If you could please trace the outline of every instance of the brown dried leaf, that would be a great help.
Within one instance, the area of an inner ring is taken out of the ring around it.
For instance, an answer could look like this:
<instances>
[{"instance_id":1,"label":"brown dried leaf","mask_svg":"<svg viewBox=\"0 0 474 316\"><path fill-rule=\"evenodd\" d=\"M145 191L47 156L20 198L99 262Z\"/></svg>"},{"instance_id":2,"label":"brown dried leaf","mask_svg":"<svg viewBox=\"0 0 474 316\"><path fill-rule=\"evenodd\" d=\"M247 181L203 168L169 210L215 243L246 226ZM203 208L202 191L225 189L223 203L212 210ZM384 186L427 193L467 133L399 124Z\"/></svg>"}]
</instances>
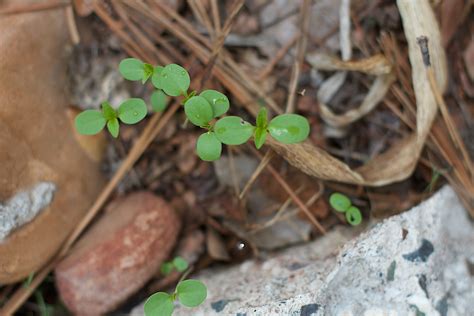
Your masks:
<instances>
[{"instance_id":1,"label":"brown dried leaf","mask_svg":"<svg viewBox=\"0 0 474 316\"><path fill-rule=\"evenodd\" d=\"M230 257L225 244L221 237L213 228L209 227L207 229L207 236L206 240L208 253L209 254L211 258L216 259L214 260L226 261L230 260Z\"/></svg>"},{"instance_id":2,"label":"brown dried leaf","mask_svg":"<svg viewBox=\"0 0 474 316\"><path fill-rule=\"evenodd\" d=\"M417 129L415 133L403 139L384 153L376 157L365 165L354 170L339 160L333 157L323 150L306 143L287 145L273 141L269 141L269 145L290 163L307 174L323 179L372 186L379 186L403 180L411 175L415 167L437 111L435 99L429 84L416 38L423 35L428 37L431 56L431 62L441 91L444 91L446 84L446 62L444 50L441 44L440 32L433 12L427 0L412 1L408 0L398 0L397 2L403 21L404 29L409 48L409 55L412 68L413 83L417 102Z\"/></svg>"}]
</instances>

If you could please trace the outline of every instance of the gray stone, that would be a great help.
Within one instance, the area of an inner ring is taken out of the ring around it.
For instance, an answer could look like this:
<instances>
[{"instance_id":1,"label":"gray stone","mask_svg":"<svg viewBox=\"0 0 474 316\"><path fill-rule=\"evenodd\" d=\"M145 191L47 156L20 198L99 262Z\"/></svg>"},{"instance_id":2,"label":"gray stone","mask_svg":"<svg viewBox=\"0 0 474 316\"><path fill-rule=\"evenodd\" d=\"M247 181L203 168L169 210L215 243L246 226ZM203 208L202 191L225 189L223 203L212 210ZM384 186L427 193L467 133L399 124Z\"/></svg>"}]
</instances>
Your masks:
<instances>
[{"instance_id":1,"label":"gray stone","mask_svg":"<svg viewBox=\"0 0 474 316\"><path fill-rule=\"evenodd\" d=\"M29 222L46 207L52 202L56 186L51 182L40 182L28 190L23 191L18 193L3 204L0 202L0 243L15 229Z\"/></svg>"},{"instance_id":2,"label":"gray stone","mask_svg":"<svg viewBox=\"0 0 474 316\"><path fill-rule=\"evenodd\" d=\"M445 187L428 200L409 211L375 224L363 234L347 242L355 232L349 228L335 229L322 238L306 245L289 249L264 262L248 261L238 266L220 271L213 270L205 271L194 277L203 281L208 287L208 298L200 308L177 307L174 315L367 315L445 315L471 315L474 298L474 278L470 269L474 260L474 226L469 220L466 212L450 187ZM133 315L141 315L138 307Z\"/></svg>"}]
</instances>

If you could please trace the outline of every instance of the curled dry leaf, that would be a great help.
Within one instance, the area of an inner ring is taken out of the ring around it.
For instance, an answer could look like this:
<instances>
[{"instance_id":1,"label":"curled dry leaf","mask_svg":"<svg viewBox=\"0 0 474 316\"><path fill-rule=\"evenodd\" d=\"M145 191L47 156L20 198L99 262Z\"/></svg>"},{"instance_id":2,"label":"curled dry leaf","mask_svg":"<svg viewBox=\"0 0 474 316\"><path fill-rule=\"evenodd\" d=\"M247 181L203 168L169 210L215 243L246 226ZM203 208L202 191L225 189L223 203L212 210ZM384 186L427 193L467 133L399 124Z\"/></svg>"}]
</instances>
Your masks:
<instances>
[{"instance_id":1,"label":"curled dry leaf","mask_svg":"<svg viewBox=\"0 0 474 316\"><path fill-rule=\"evenodd\" d=\"M376 55L359 61L342 61L335 58L332 67L326 67L330 64L325 64L326 61L318 58L316 66L320 66L322 70L341 70L358 71L369 74L376 74L377 78L373 83L368 93L359 107L348 111L340 115L335 114L325 103L322 99L323 92L317 94L320 99L321 116L325 122L336 127L342 127L350 124L364 116L374 109L385 96L391 85L395 81L396 77L391 71L391 66L383 55Z\"/></svg>"},{"instance_id":2,"label":"curled dry leaf","mask_svg":"<svg viewBox=\"0 0 474 316\"><path fill-rule=\"evenodd\" d=\"M439 28L433 12L427 0L412 1L408 0L398 0L397 4L402 18L409 49L409 55L412 68L413 83L417 102L417 127L416 132L406 137L382 154L377 156L366 164L354 170L339 160L333 157L323 150L306 143L287 145L278 143L270 140L269 145L290 163L307 174L323 179L370 186L380 186L403 180L411 175L415 167L437 111L436 102L428 81L416 38L423 35L428 37L431 56L431 63L441 90L444 91L446 84L446 62L444 50L442 46Z\"/></svg>"},{"instance_id":3,"label":"curled dry leaf","mask_svg":"<svg viewBox=\"0 0 474 316\"><path fill-rule=\"evenodd\" d=\"M307 57L308 62L312 65L313 68L326 71L356 71L375 76L386 75L390 73L393 67L383 54L377 54L373 56L359 60L353 61L355 60L344 61L334 56L322 53L315 53L308 56Z\"/></svg>"},{"instance_id":4,"label":"curled dry leaf","mask_svg":"<svg viewBox=\"0 0 474 316\"><path fill-rule=\"evenodd\" d=\"M389 61L383 55L378 54L371 57L356 61L350 61L351 52L350 39L350 28L348 7L347 3L342 2L340 14L341 31L340 33L342 52L342 60L338 58L324 54L318 53L308 56L308 60L315 69L329 71L339 71L322 84L317 96L320 104L322 119L330 125L334 127L344 127L363 117L375 108L384 97L390 86L395 80L395 76L392 72L392 67ZM371 75L377 76L368 93L360 106L341 115L336 115L326 104L340 88L344 82L347 76L347 71L356 71Z\"/></svg>"}]
</instances>

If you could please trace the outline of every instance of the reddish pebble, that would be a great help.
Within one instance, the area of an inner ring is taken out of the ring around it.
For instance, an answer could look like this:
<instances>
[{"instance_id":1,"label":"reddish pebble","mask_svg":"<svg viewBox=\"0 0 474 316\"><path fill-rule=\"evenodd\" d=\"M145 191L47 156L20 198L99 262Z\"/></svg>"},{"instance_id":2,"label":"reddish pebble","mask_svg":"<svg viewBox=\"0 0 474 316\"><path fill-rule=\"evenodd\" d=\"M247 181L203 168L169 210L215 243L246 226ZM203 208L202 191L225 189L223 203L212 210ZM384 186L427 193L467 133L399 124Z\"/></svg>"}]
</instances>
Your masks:
<instances>
[{"instance_id":1,"label":"reddish pebble","mask_svg":"<svg viewBox=\"0 0 474 316\"><path fill-rule=\"evenodd\" d=\"M130 296L144 285L158 270L162 262L168 258L175 244L181 226L180 219L172 208L162 199L148 192L138 192L116 200L108 206L104 215L91 228L72 250L71 252L55 269L57 287L64 302L71 311L79 315L100 315L111 311L116 308Z\"/></svg>"}]
</instances>

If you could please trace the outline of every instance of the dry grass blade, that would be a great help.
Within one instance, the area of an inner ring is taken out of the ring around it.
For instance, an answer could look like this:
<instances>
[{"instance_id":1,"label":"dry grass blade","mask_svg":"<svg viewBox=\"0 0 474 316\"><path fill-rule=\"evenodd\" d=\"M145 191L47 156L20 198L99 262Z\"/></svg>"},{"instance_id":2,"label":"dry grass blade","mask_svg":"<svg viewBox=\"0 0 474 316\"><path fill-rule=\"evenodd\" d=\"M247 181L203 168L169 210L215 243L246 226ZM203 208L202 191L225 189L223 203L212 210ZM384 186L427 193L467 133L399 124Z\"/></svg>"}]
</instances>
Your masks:
<instances>
[{"instance_id":1,"label":"dry grass blade","mask_svg":"<svg viewBox=\"0 0 474 316\"><path fill-rule=\"evenodd\" d=\"M258 166L253 173L245 185L242 191L239 196L239 199L243 199L245 195L249 190L254 182L256 181L258 177L265 168L270 162L272 157L272 152L270 149L265 155Z\"/></svg>"},{"instance_id":2,"label":"dry grass blade","mask_svg":"<svg viewBox=\"0 0 474 316\"><path fill-rule=\"evenodd\" d=\"M326 230L319 222L295 193L295 192L288 184L283 178L271 165L267 165L268 170L276 180L288 194L295 204L300 208L310 221L322 234L326 234ZM251 148L252 152L261 160L263 160L263 156L255 149Z\"/></svg>"},{"instance_id":3,"label":"dry grass blade","mask_svg":"<svg viewBox=\"0 0 474 316\"><path fill-rule=\"evenodd\" d=\"M44 1L37 3L23 4L19 4L9 5L4 8L0 9L0 15L16 14L23 13L38 11L48 10L60 8L66 6L70 6L70 1L66 0L52 0L48 1Z\"/></svg>"},{"instance_id":4,"label":"dry grass blade","mask_svg":"<svg viewBox=\"0 0 474 316\"><path fill-rule=\"evenodd\" d=\"M289 87L288 97L287 102L286 108L286 112L290 113L294 112L294 106L295 102L296 90L306 50L307 42L307 35L309 30L311 1L309 0L304 0L301 5L300 14L302 18L301 21L301 30L302 36L300 36L298 41L296 57L293 65Z\"/></svg>"}]
</instances>

